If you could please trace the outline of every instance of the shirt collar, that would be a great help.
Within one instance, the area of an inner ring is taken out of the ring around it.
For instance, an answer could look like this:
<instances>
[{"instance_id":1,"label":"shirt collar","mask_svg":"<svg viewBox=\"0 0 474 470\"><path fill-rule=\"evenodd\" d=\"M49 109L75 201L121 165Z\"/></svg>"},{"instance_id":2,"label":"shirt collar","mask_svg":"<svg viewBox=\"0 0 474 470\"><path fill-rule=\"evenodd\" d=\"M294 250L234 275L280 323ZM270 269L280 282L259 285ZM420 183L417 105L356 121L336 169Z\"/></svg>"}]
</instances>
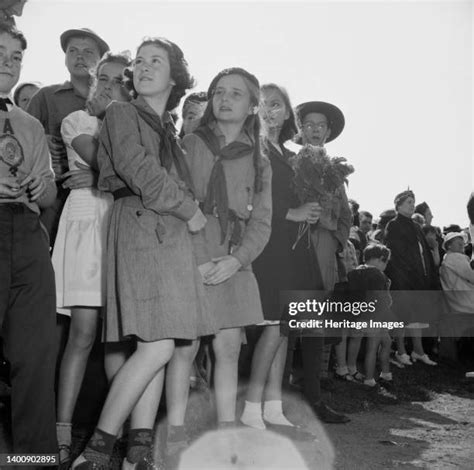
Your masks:
<instances>
[{"instance_id":1,"label":"shirt collar","mask_svg":"<svg viewBox=\"0 0 474 470\"><path fill-rule=\"evenodd\" d=\"M137 95L139 96L134 100L136 104L150 113L155 114L158 120L159 118L161 126L170 125L174 130L175 135L177 131L175 124L175 121L174 121L170 112L167 111L166 110L161 118L156 112L146 101L141 95Z\"/></svg>"},{"instance_id":2,"label":"shirt collar","mask_svg":"<svg viewBox=\"0 0 474 470\"><path fill-rule=\"evenodd\" d=\"M11 93L7 94L3 93L0 93L0 98L5 99L9 98L12 104L7 103L6 105L9 112L14 107L14 103L12 94Z\"/></svg>"},{"instance_id":3,"label":"shirt collar","mask_svg":"<svg viewBox=\"0 0 474 470\"><path fill-rule=\"evenodd\" d=\"M54 93L56 93L64 91L74 90L74 88L71 82L69 81L65 81L64 83L60 85L55 89Z\"/></svg>"},{"instance_id":4,"label":"shirt collar","mask_svg":"<svg viewBox=\"0 0 474 470\"><path fill-rule=\"evenodd\" d=\"M53 94L62 93L60 92L69 91L73 91L74 94L80 98L85 99L82 95L80 95L78 91L74 88L73 84L69 81L65 81L64 83L59 85L54 91Z\"/></svg>"}]
</instances>

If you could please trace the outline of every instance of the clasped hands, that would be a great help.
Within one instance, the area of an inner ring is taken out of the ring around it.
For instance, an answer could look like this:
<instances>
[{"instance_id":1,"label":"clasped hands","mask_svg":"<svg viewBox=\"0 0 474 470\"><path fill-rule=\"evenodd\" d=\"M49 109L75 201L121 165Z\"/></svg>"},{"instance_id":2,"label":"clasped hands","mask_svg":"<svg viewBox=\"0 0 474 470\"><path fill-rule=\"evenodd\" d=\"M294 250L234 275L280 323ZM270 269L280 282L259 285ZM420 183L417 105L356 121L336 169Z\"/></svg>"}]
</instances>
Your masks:
<instances>
[{"instance_id":1,"label":"clasped hands","mask_svg":"<svg viewBox=\"0 0 474 470\"><path fill-rule=\"evenodd\" d=\"M97 180L98 176L96 172L90 167L76 160L75 165L77 169L67 171L59 176L57 176L56 181L63 181L62 187L66 189L77 189L91 187L97 187Z\"/></svg>"},{"instance_id":2,"label":"clasped hands","mask_svg":"<svg viewBox=\"0 0 474 470\"><path fill-rule=\"evenodd\" d=\"M202 276L205 285L217 285L227 280L235 274L242 266L239 260L235 257L231 255L227 255L215 258L210 261L199 266L198 268Z\"/></svg>"}]
</instances>

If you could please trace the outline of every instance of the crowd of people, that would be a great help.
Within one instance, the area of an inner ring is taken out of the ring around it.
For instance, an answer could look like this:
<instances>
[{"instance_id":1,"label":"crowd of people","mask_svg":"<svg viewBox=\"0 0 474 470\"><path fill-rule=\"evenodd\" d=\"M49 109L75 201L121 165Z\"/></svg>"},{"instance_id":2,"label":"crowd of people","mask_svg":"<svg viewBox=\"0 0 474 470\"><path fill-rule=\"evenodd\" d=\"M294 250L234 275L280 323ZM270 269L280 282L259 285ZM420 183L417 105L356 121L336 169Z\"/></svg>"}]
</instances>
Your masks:
<instances>
[{"instance_id":1,"label":"crowd of people","mask_svg":"<svg viewBox=\"0 0 474 470\"><path fill-rule=\"evenodd\" d=\"M294 187L293 153L287 143L324 147L343 133L344 113L334 104L314 100L294 107L285 89L277 83L260 84L256 76L237 66L217 72L206 92L188 93L195 85L180 46L165 38L147 38L137 47L135 57L111 52L107 42L88 28L67 30L59 38L70 80L60 84L18 83L27 41L14 25L0 25L0 205L0 318L5 356L10 365L13 446L16 453L59 454L61 468L106 469L116 440L128 426L128 446L122 469L153 468L153 431L163 388L167 409L166 457L172 467L190 442L184 425L191 377L197 375L204 362L212 377L218 428L234 427L237 423L261 430L272 429L294 439L315 440L315 436L290 421L282 411L282 385L294 381L294 348L300 348L304 396L319 419L328 423L345 423L351 420L322 401L321 378L328 375L331 350L336 357L335 379L359 383L369 389L392 386L391 366L409 367L416 361L436 367L423 331L437 338L436 328L447 311L467 317L474 312L474 278L469 251L474 228L449 227L443 232L431 224L433 216L427 203L415 205L415 194L408 189L395 196L394 207L381 214L378 221L347 197L344 183L322 201L300 201ZM348 299L377 296L379 321L400 320L405 328L302 332L288 328L288 310L280 301L281 290L297 292L310 291L326 296L336 292ZM110 386L95 429L83 452L72 462L71 435L73 416L88 360L98 329L103 333L105 370ZM242 416L236 416L240 353L248 328L257 328ZM57 348L56 314L70 316L66 347L59 357L59 379L55 382ZM294 244L304 224L310 226L307 240ZM363 367L357 361L363 336L367 337ZM178 134L176 109L186 94L182 109L182 126ZM408 355L405 333L411 337L412 347ZM397 351L391 355L392 337ZM444 304L443 290L449 293Z\"/></svg>"}]
</instances>

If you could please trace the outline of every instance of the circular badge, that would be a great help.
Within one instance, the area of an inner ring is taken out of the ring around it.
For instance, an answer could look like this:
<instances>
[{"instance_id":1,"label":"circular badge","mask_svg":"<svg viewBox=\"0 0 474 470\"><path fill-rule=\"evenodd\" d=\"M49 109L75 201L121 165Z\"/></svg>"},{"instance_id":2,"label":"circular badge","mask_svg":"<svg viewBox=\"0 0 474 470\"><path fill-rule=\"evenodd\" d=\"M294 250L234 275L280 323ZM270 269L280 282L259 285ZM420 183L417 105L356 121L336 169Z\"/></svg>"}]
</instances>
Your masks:
<instances>
[{"instance_id":1,"label":"circular badge","mask_svg":"<svg viewBox=\"0 0 474 470\"><path fill-rule=\"evenodd\" d=\"M24 162L24 156L22 147L16 138L13 135L5 134L0 137L0 160L10 167L10 173L14 176L16 176L19 166Z\"/></svg>"}]
</instances>

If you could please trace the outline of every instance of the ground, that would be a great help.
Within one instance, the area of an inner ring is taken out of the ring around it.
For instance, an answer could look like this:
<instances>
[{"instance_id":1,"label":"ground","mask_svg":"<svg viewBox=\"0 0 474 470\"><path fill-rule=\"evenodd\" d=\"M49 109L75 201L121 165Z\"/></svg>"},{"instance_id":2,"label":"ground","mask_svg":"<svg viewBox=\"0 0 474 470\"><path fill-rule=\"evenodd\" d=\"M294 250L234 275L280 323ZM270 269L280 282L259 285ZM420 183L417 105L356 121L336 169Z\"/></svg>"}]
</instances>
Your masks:
<instances>
[{"instance_id":1,"label":"ground","mask_svg":"<svg viewBox=\"0 0 474 470\"><path fill-rule=\"evenodd\" d=\"M297 391L286 391L284 401L287 415L294 422L316 434L318 441L314 443L294 442L310 469L334 468L338 470L359 469L474 469L474 380L469 381L463 377L466 370L474 370L472 361L460 363L443 360L436 368L417 363L412 367L401 370L394 369L395 388L390 392L374 393L366 390L363 386L337 380L326 383L325 399L334 408L349 415L352 422L341 425L321 424ZM192 392L187 415L187 425L191 437L196 438L212 426L214 417L211 412L212 404L208 393ZM2 425L0 433L0 452L7 452L10 448L10 441L7 429L8 400L4 399L0 405L0 416ZM92 428L84 424L75 428L75 451L80 452ZM118 468L123 446L116 453L112 462L112 468ZM243 392L238 403L241 409ZM159 426L160 431L164 426L163 421Z\"/></svg>"}]
</instances>

